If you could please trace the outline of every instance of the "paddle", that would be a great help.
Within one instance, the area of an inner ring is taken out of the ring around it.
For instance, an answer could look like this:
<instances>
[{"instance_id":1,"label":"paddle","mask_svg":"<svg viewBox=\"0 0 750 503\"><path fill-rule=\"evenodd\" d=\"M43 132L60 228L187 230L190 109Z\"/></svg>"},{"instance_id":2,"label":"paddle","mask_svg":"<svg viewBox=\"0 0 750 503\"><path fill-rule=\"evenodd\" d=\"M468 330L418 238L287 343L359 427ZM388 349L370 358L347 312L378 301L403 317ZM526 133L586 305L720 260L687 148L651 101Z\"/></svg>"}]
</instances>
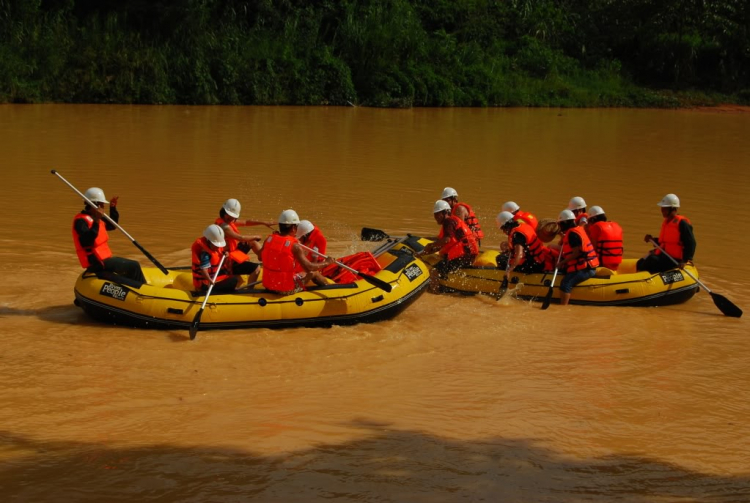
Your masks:
<instances>
[{"instance_id":1,"label":"paddle","mask_svg":"<svg viewBox=\"0 0 750 503\"><path fill-rule=\"evenodd\" d=\"M102 216L109 222L118 228L125 236L129 238L134 245L141 250L145 256L155 264L165 275L169 274L168 270L163 265L146 250L130 235L116 222L113 220L108 215L103 213ZM70 183L55 170L54 169L50 172L57 176L80 196L81 196L88 205L96 209L98 206L91 201L75 187Z\"/></svg>"},{"instance_id":2,"label":"paddle","mask_svg":"<svg viewBox=\"0 0 750 503\"><path fill-rule=\"evenodd\" d=\"M361 231L361 241L381 241L390 238L390 236L382 230L364 227Z\"/></svg>"},{"instance_id":3,"label":"paddle","mask_svg":"<svg viewBox=\"0 0 750 503\"><path fill-rule=\"evenodd\" d=\"M212 282L209 286L202 305L200 309L196 314L189 330L190 338L192 340L194 340L197 334L199 327L201 317L216 280L226 257L226 255L222 255L221 259L214 275L212 279Z\"/></svg>"},{"instance_id":4,"label":"paddle","mask_svg":"<svg viewBox=\"0 0 750 503\"><path fill-rule=\"evenodd\" d=\"M375 277L361 272L354 269L339 261L333 261L341 267L350 271L359 276L366 281L374 286L383 290L390 293L392 290L392 285L386 282ZM318 255L326 259L329 257L318 252L300 243L298 243L301 247Z\"/></svg>"},{"instance_id":5,"label":"paddle","mask_svg":"<svg viewBox=\"0 0 750 503\"><path fill-rule=\"evenodd\" d=\"M725 315L731 317L742 317L743 311L725 297L719 294L714 293L692 274L686 269L681 269L686 273L703 288L709 293L718 309ZM676 265L679 267L679 263L652 239L648 240Z\"/></svg>"},{"instance_id":6,"label":"paddle","mask_svg":"<svg viewBox=\"0 0 750 503\"><path fill-rule=\"evenodd\" d=\"M508 281L507 277L510 269L511 255L508 256L504 277L499 290L497 299L498 301L503 297L507 290L508 286Z\"/></svg>"},{"instance_id":7,"label":"paddle","mask_svg":"<svg viewBox=\"0 0 750 503\"><path fill-rule=\"evenodd\" d=\"M559 252L557 261L555 266L555 270L553 276L547 295L546 295L541 308L542 310L546 310L550 305L551 300L553 293L554 285L556 277L558 272L558 268L562 254L562 246Z\"/></svg>"}]
</instances>

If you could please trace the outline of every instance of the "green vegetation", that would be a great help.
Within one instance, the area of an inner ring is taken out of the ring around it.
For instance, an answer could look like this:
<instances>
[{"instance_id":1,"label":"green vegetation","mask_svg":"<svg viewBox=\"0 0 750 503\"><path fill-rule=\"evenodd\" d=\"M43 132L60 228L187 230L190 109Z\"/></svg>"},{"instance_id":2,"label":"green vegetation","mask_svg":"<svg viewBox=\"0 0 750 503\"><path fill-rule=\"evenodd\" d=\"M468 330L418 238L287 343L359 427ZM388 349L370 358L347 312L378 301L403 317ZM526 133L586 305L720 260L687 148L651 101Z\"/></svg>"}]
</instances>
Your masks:
<instances>
[{"instance_id":1,"label":"green vegetation","mask_svg":"<svg viewBox=\"0 0 750 503\"><path fill-rule=\"evenodd\" d=\"M0 102L142 103L343 105L348 103L390 107L435 106L671 106L725 102L750 104L750 2L744 0L345 0L0 0Z\"/></svg>"}]
</instances>

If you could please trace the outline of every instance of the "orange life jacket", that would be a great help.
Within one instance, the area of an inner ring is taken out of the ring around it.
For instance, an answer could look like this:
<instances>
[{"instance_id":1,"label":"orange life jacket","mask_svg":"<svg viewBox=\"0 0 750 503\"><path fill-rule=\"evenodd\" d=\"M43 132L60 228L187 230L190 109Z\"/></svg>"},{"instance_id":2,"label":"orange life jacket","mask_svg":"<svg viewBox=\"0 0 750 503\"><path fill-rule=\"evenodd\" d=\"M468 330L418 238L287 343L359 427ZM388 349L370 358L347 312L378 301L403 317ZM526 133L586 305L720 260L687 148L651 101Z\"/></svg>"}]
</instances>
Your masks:
<instances>
[{"instance_id":1,"label":"orange life jacket","mask_svg":"<svg viewBox=\"0 0 750 503\"><path fill-rule=\"evenodd\" d=\"M562 251L562 258L565 259L570 256L573 250L569 242L569 237L571 233L577 234L581 240L581 252L575 262L567 264L566 272L573 272L590 268L594 269L599 266L599 260L588 236L583 228L577 226L570 229L565 233Z\"/></svg>"},{"instance_id":2,"label":"orange life jacket","mask_svg":"<svg viewBox=\"0 0 750 503\"><path fill-rule=\"evenodd\" d=\"M210 266L207 272L212 279L216 272L225 248L211 249L208 240L204 237L200 237L191 245L192 261L192 267L193 285L199 291L204 285L207 286L210 284L201 273L201 261L200 256L202 252L208 253L210 260ZM223 266L216 279L217 283L226 279L230 276L227 267Z\"/></svg>"},{"instance_id":3,"label":"orange life jacket","mask_svg":"<svg viewBox=\"0 0 750 503\"><path fill-rule=\"evenodd\" d=\"M318 227L314 225L314 229L309 234L309 239L305 242L299 240L300 243L324 255L326 254L327 241ZM307 251L305 255L311 263L322 262L325 260L322 256L311 251ZM296 270L301 273L304 270L301 264L298 263Z\"/></svg>"},{"instance_id":4,"label":"orange life jacket","mask_svg":"<svg viewBox=\"0 0 750 503\"><path fill-rule=\"evenodd\" d=\"M585 218L588 222L588 214L584 212L577 215L576 214L575 221L576 225L581 225L581 220Z\"/></svg>"},{"instance_id":5,"label":"orange life jacket","mask_svg":"<svg viewBox=\"0 0 750 503\"><path fill-rule=\"evenodd\" d=\"M365 274L374 275L383 268L371 252L365 251L340 259L339 261L360 272ZM339 284L349 283L354 282L358 279L356 274L335 263L327 266L321 270L321 274Z\"/></svg>"},{"instance_id":6,"label":"orange life jacket","mask_svg":"<svg viewBox=\"0 0 750 503\"><path fill-rule=\"evenodd\" d=\"M286 292L295 290L298 286L295 280L295 271L297 263L292 251L292 247L297 241L296 237L292 236L283 236L277 233L273 233L266 239L262 255L263 275L262 280L265 288L279 292Z\"/></svg>"},{"instance_id":7,"label":"orange life jacket","mask_svg":"<svg viewBox=\"0 0 750 503\"><path fill-rule=\"evenodd\" d=\"M537 229L538 225L538 220L536 216L530 213L523 211L519 209L514 214L514 220L520 221L525 223L529 225L535 230Z\"/></svg>"},{"instance_id":8,"label":"orange life jacket","mask_svg":"<svg viewBox=\"0 0 750 503\"><path fill-rule=\"evenodd\" d=\"M229 259L231 259L229 266L231 269L231 263L242 263L249 260L249 256L241 250L238 249L239 241L225 233L226 250L229 252ZM215 224L223 228L226 225L237 234L241 234L236 224L236 220L228 224L223 218L219 217L215 220Z\"/></svg>"},{"instance_id":9,"label":"orange life jacket","mask_svg":"<svg viewBox=\"0 0 750 503\"><path fill-rule=\"evenodd\" d=\"M589 224L587 232L595 243L595 250L602 266L616 271L622 261L623 251L623 232L621 227L616 222L606 221L600 221L593 224Z\"/></svg>"},{"instance_id":10,"label":"orange life jacket","mask_svg":"<svg viewBox=\"0 0 750 503\"><path fill-rule=\"evenodd\" d=\"M112 253L108 245L108 234L104 222L100 221L99 230L92 247L85 247L81 244L79 235L75 229L76 220L83 220L87 223L89 230L93 225L94 221L92 217L85 213L79 213L73 218L72 229L73 239L78 258L83 268L87 268L93 265L89 260L89 256L92 255L101 263L106 259L112 257Z\"/></svg>"},{"instance_id":11,"label":"orange life jacket","mask_svg":"<svg viewBox=\"0 0 750 503\"><path fill-rule=\"evenodd\" d=\"M478 246L474 235L464 221L453 215L451 215L445 218L453 219L456 223L455 236L451 237L447 244L440 249L440 254L446 255L448 260L459 258L465 256L478 254ZM444 234L442 226L438 238L439 239L443 238Z\"/></svg>"},{"instance_id":12,"label":"orange life jacket","mask_svg":"<svg viewBox=\"0 0 750 503\"><path fill-rule=\"evenodd\" d=\"M520 233L525 237L526 243L524 256L519 265L523 264L530 260L536 263L542 264L546 264L550 261L548 259L549 251L538 238L532 226L524 222L520 222L518 226L512 229L508 237L509 248L513 259L515 245L513 243L513 238L516 233Z\"/></svg>"},{"instance_id":13,"label":"orange life jacket","mask_svg":"<svg viewBox=\"0 0 750 503\"><path fill-rule=\"evenodd\" d=\"M452 214L455 215L456 207L461 206L465 208L468 212L468 216L463 220L467 225L478 241L480 240L485 236L481 228L479 221L474 212L472 208L468 204L461 202L457 202L454 206L452 210Z\"/></svg>"},{"instance_id":14,"label":"orange life jacket","mask_svg":"<svg viewBox=\"0 0 750 503\"><path fill-rule=\"evenodd\" d=\"M679 227L681 221L685 220L688 224L692 224L684 215L676 215L671 219L663 219L658 241L660 246L671 256L679 262L683 257L683 245L681 238ZM656 253L660 255L661 251L657 249Z\"/></svg>"}]
</instances>

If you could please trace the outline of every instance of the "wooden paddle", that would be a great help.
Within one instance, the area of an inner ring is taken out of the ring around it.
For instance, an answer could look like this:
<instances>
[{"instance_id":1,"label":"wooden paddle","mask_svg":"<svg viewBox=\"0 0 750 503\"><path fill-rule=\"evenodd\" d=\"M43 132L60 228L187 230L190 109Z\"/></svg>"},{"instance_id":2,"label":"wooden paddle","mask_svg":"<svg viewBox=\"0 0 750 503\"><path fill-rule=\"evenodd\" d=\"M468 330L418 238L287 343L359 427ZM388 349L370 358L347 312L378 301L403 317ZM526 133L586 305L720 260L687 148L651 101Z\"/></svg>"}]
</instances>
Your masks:
<instances>
[{"instance_id":1,"label":"wooden paddle","mask_svg":"<svg viewBox=\"0 0 750 503\"><path fill-rule=\"evenodd\" d=\"M562 253L562 246L559 252L557 261L555 266L555 270L553 276L552 281L550 285L549 290L545 298L541 307L542 310L546 310L550 305L551 300L553 293L555 280L558 273L558 267L561 259Z\"/></svg>"},{"instance_id":2,"label":"wooden paddle","mask_svg":"<svg viewBox=\"0 0 750 503\"><path fill-rule=\"evenodd\" d=\"M226 255L222 255L221 259L214 275L206 293L203 303L200 309L196 314L190 327L189 332L190 336L190 340L194 340L197 334L199 328L200 322L201 317L205 307L220 271L226 257Z\"/></svg>"},{"instance_id":3,"label":"wooden paddle","mask_svg":"<svg viewBox=\"0 0 750 503\"><path fill-rule=\"evenodd\" d=\"M101 215L109 222L119 229L126 237L130 239L133 244L166 275L169 274L168 270L129 234L116 222L111 217L104 213ZM55 170L54 169L50 172L57 176L80 196L81 196L88 205L96 209L97 205L91 201L75 187L70 183Z\"/></svg>"},{"instance_id":4,"label":"wooden paddle","mask_svg":"<svg viewBox=\"0 0 750 503\"><path fill-rule=\"evenodd\" d=\"M356 270L339 261L334 261L335 263L359 276L369 283L389 293L392 291L392 285L375 277ZM329 257L300 243L296 243L301 247L318 255L326 259Z\"/></svg>"},{"instance_id":5,"label":"wooden paddle","mask_svg":"<svg viewBox=\"0 0 750 503\"><path fill-rule=\"evenodd\" d=\"M725 297L719 294L713 292L692 274L686 269L681 269L686 273L703 288L709 293L718 309L725 315L731 317L736 317L738 318L742 316L743 312L739 307L734 304ZM679 267L679 263L652 239L648 240L676 265Z\"/></svg>"}]
</instances>

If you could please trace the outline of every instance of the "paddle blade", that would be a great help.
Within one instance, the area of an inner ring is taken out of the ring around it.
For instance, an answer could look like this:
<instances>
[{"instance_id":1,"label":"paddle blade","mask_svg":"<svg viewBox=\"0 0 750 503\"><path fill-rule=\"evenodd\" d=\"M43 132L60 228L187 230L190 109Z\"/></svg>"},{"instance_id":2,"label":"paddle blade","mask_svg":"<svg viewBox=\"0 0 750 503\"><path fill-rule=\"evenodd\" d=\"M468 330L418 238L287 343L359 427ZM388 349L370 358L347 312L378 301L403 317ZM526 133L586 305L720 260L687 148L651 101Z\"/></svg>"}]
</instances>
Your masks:
<instances>
[{"instance_id":1,"label":"paddle blade","mask_svg":"<svg viewBox=\"0 0 750 503\"><path fill-rule=\"evenodd\" d=\"M201 317L204 309L202 306L201 308L195 316L193 321L189 330L190 340L194 340L197 334L199 328L200 322Z\"/></svg>"},{"instance_id":2,"label":"paddle blade","mask_svg":"<svg viewBox=\"0 0 750 503\"><path fill-rule=\"evenodd\" d=\"M508 285L508 281L505 277L502 282L499 290L497 299L498 301L503 297L507 290Z\"/></svg>"},{"instance_id":3,"label":"paddle blade","mask_svg":"<svg viewBox=\"0 0 750 503\"><path fill-rule=\"evenodd\" d=\"M364 273L358 272L358 275L363 279L374 286L383 290L389 293L392 291L392 285L388 283L373 276Z\"/></svg>"},{"instance_id":4,"label":"paddle blade","mask_svg":"<svg viewBox=\"0 0 750 503\"><path fill-rule=\"evenodd\" d=\"M734 304L725 297L719 294L709 292L716 306L721 310L724 315L731 317L735 317L739 318L742 316L743 312L739 307Z\"/></svg>"},{"instance_id":5,"label":"paddle blade","mask_svg":"<svg viewBox=\"0 0 750 503\"><path fill-rule=\"evenodd\" d=\"M361 231L361 241L382 241L389 238L390 236L382 230L364 227Z\"/></svg>"},{"instance_id":6,"label":"paddle blade","mask_svg":"<svg viewBox=\"0 0 750 503\"><path fill-rule=\"evenodd\" d=\"M551 301L553 293L553 286L550 286L550 287L541 307L542 310L545 310L549 308Z\"/></svg>"}]
</instances>

